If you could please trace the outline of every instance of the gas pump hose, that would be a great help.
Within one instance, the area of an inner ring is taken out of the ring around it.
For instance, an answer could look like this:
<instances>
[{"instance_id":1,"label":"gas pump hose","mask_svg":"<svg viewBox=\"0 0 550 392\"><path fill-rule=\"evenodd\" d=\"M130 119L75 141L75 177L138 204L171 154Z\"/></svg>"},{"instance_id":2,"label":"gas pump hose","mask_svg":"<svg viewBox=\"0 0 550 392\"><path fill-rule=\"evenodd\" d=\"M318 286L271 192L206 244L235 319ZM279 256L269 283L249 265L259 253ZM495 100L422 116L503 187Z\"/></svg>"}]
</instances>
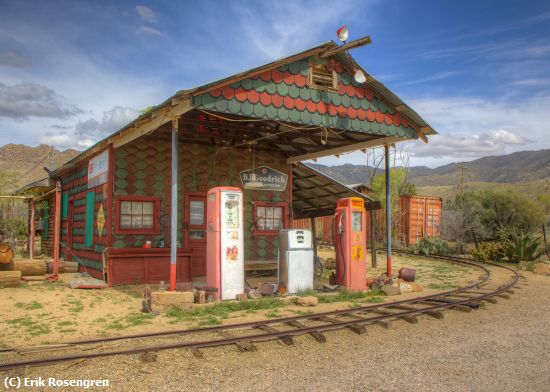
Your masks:
<instances>
[{"instance_id":1,"label":"gas pump hose","mask_svg":"<svg viewBox=\"0 0 550 392\"><path fill-rule=\"evenodd\" d=\"M342 236L340 233L338 236L339 238L340 250L343 267L343 270L342 281L341 285L344 285L344 279L346 275L346 267L345 258L343 250L342 241Z\"/></svg>"}]
</instances>

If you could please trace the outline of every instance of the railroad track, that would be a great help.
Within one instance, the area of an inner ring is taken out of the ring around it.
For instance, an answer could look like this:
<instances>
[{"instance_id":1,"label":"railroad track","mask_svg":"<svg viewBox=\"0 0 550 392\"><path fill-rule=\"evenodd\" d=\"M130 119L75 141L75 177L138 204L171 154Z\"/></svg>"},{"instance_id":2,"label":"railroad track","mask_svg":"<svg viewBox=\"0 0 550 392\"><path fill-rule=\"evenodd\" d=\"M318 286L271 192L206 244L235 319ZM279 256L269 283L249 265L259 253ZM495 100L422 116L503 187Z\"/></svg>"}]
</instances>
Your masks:
<instances>
[{"instance_id":1,"label":"railroad track","mask_svg":"<svg viewBox=\"0 0 550 392\"><path fill-rule=\"evenodd\" d=\"M195 356L203 356L198 349L217 346L236 345L242 352L255 350L255 342L279 339L287 345L292 345L296 336L308 334L319 342L326 342L324 332L346 328L358 334L365 334L367 325L378 325L388 328L394 320L403 320L410 323L417 323L419 315L425 315L440 319L444 317L442 311L448 309L469 312L480 307L483 302L496 302L496 297L508 298L515 291L511 290L523 277L509 267L493 263L482 264L456 257L430 256L428 257L475 267L483 271L483 276L476 282L463 287L435 294L418 297L411 299L346 309L251 322L247 322L194 329L179 330L75 341L47 347L58 350L80 350L75 353L7 362L1 361L0 371L4 371L29 367L50 365L75 360L81 360L126 354L136 354L171 349L192 349ZM491 269L503 269L510 273L510 279L500 284L492 282ZM127 342L131 345L137 342L137 346L123 349L110 349L102 345L108 345L113 342ZM166 338L175 340L169 343L142 345L146 340L157 340ZM0 354L15 353L22 349L0 349ZM182 337L198 338L198 340L181 341ZM214 338L200 339L206 335L214 335ZM396 253L408 253L403 250ZM26 347L26 352L33 351Z\"/></svg>"}]
</instances>

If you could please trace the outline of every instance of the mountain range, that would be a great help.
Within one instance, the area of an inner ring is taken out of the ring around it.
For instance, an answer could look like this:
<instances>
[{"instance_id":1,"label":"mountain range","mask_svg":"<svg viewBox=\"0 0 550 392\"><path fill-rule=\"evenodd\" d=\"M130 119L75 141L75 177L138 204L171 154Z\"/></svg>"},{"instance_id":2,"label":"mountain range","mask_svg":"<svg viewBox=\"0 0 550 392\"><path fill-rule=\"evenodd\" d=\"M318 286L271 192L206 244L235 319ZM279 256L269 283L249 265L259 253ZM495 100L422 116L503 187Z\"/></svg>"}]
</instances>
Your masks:
<instances>
[{"instance_id":1,"label":"mountain range","mask_svg":"<svg viewBox=\"0 0 550 392\"><path fill-rule=\"evenodd\" d=\"M462 170L464 174L464 183L479 182L515 184L520 182L550 179L550 149L534 151L522 151L500 156L489 156L463 163L453 163L435 168L429 168L425 166L409 167L409 181L413 183L418 187L433 186L449 186L458 185L462 180ZM368 185L370 182L369 173L373 171L363 165L348 164L333 166L314 164L315 168L332 177L346 184L363 183ZM383 165L377 172L377 174L383 173Z\"/></svg>"},{"instance_id":2,"label":"mountain range","mask_svg":"<svg viewBox=\"0 0 550 392\"><path fill-rule=\"evenodd\" d=\"M77 155L79 151L73 149L69 149L62 151L54 149L47 145L43 144L36 147L32 147L20 144L8 144L0 147L0 174L13 174L15 177L14 183L7 186L8 190L13 190L19 187L37 180L47 177L47 173L43 167L52 168L57 168ZM53 162L52 159L52 151L53 153Z\"/></svg>"}]
</instances>

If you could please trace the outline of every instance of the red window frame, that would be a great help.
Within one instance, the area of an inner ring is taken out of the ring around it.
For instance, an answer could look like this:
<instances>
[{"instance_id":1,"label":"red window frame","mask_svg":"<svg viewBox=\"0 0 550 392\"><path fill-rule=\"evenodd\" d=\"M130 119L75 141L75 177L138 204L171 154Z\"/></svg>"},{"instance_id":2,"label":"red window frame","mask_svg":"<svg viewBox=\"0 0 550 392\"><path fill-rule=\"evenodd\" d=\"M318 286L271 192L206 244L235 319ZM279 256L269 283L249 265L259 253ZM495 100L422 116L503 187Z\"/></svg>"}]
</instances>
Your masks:
<instances>
[{"instance_id":1,"label":"red window frame","mask_svg":"<svg viewBox=\"0 0 550 392\"><path fill-rule=\"evenodd\" d=\"M113 233L116 234L130 234L134 235L145 234L160 234L160 207L161 197L153 196L123 195L119 196L115 196L115 225ZM153 202L153 228L121 228L120 224L121 214L121 202Z\"/></svg>"},{"instance_id":2,"label":"red window frame","mask_svg":"<svg viewBox=\"0 0 550 392\"><path fill-rule=\"evenodd\" d=\"M282 209L282 214L281 218L283 227L280 229L288 228L288 216L287 211L288 207L288 203L282 202L278 203L266 202L253 202L253 223L254 221L253 230L253 235L261 235L274 236L279 234L279 230L264 230L258 229L257 222L258 224L259 218L257 212L258 207L277 207Z\"/></svg>"}]
</instances>

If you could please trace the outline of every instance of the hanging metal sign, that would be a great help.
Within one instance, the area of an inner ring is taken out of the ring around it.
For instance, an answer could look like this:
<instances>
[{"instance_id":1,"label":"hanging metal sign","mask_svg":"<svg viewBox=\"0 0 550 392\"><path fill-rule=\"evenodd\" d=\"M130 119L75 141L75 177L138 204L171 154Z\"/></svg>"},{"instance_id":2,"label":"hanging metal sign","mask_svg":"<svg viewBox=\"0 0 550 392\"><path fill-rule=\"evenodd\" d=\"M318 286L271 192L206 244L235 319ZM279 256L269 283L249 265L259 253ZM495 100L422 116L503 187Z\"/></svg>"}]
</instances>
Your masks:
<instances>
[{"instance_id":1,"label":"hanging metal sign","mask_svg":"<svg viewBox=\"0 0 550 392\"><path fill-rule=\"evenodd\" d=\"M106 150L90 160L88 164L88 189L92 188L99 185L106 183L108 179L109 151Z\"/></svg>"},{"instance_id":2,"label":"hanging metal sign","mask_svg":"<svg viewBox=\"0 0 550 392\"><path fill-rule=\"evenodd\" d=\"M281 192L285 190L288 178L288 175L265 166L254 169L243 171L240 174L242 184L245 189L258 190L265 190Z\"/></svg>"}]
</instances>

